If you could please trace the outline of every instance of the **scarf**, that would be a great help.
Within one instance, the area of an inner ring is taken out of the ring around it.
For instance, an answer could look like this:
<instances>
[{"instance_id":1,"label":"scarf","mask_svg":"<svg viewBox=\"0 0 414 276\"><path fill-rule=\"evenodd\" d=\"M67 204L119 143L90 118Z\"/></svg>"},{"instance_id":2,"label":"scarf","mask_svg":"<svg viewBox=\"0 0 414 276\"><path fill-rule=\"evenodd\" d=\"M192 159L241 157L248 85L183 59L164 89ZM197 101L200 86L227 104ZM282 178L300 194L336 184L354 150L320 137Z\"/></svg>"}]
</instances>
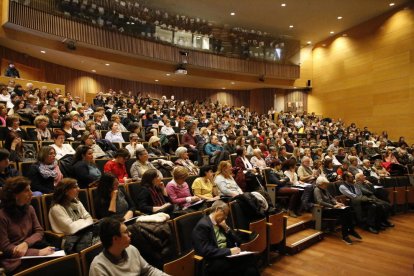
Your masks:
<instances>
[{"instance_id":1,"label":"scarf","mask_svg":"<svg viewBox=\"0 0 414 276\"><path fill-rule=\"evenodd\" d=\"M57 161L55 161L55 162L49 165L42 163L40 163L39 168L40 174L41 174L43 178L51 178L49 177L56 178L58 174L58 173L55 169L55 168L57 165Z\"/></svg>"},{"instance_id":2,"label":"scarf","mask_svg":"<svg viewBox=\"0 0 414 276\"><path fill-rule=\"evenodd\" d=\"M160 195L156 187L151 187L149 189L154 206L162 206L165 202L164 197Z\"/></svg>"}]
</instances>

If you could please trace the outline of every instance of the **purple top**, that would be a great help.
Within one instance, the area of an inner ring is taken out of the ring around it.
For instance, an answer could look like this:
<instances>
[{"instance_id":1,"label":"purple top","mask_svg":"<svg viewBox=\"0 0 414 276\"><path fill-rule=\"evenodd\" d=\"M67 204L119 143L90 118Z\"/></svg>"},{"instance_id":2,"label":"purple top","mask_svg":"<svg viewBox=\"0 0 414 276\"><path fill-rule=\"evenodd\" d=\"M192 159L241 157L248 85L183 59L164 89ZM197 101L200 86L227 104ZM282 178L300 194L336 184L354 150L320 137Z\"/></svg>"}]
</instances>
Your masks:
<instances>
[{"instance_id":1,"label":"purple top","mask_svg":"<svg viewBox=\"0 0 414 276\"><path fill-rule=\"evenodd\" d=\"M179 185L173 180L167 184L166 188L168 195L173 203L178 205L181 207L187 207L192 204L190 203L192 202L187 202L186 198L192 196L189 189L188 185L185 181L182 185Z\"/></svg>"}]
</instances>

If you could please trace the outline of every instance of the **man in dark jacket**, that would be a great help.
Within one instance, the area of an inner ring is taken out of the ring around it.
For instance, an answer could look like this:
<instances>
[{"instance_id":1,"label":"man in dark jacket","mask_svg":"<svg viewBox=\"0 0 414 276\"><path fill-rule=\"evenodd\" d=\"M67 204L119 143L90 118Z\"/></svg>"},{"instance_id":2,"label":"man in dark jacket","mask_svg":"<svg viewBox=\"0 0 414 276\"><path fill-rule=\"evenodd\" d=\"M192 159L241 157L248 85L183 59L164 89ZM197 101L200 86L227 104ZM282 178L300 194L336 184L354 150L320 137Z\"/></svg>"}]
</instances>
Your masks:
<instances>
[{"instance_id":1,"label":"man in dark jacket","mask_svg":"<svg viewBox=\"0 0 414 276\"><path fill-rule=\"evenodd\" d=\"M19 72L15 67L15 65L11 62L7 68L5 72L5 76L10 77L16 78L20 78L20 76Z\"/></svg>"},{"instance_id":2,"label":"man in dark jacket","mask_svg":"<svg viewBox=\"0 0 414 276\"><path fill-rule=\"evenodd\" d=\"M251 255L247 255L228 258L228 256L236 255L240 253L240 249L238 246L240 241L237 237L232 229L225 222L229 212L229 208L227 204L219 200L213 203L210 215L203 217L196 225L192 233L192 239L195 251L199 255L205 258L206 264L206 270L209 275L259 275L255 262L255 258Z\"/></svg>"}]
</instances>

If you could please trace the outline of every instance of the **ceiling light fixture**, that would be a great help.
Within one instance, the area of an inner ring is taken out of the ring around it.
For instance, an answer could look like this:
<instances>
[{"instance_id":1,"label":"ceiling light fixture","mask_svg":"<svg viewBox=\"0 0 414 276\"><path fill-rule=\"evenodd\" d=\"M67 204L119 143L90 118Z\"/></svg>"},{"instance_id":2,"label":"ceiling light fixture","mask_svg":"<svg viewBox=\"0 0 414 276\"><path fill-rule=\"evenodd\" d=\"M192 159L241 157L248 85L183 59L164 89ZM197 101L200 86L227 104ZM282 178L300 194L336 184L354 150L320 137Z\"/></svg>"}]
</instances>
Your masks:
<instances>
[{"instance_id":1,"label":"ceiling light fixture","mask_svg":"<svg viewBox=\"0 0 414 276\"><path fill-rule=\"evenodd\" d=\"M334 31L330 31L330 34L334 34Z\"/></svg>"},{"instance_id":2,"label":"ceiling light fixture","mask_svg":"<svg viewBox=\"0 0 414 276\"><path fill-rule=\"evenodd\" d=\"M96 70L92 69L94 70L90 70L94 73L96 73Z\"/></svg>"},{"instance_id":3,"label":"ceiling light fixture","mask_svg":"<svg viewBox=\"0 0 414 276\"><path fill-rule=\"evenodd\" d=\"M236 82L231 82L231 85L234 85L235 83Z\"/></svg>"},{"instance_id":4,"label":"ceiling light fixture","mask_svg":"<svg viewBox=\"0 0 414 276\"><path fill-rule=\"evenodd\" d=\"M230 14L231 16L235 16L235 12L231 12Z\"/></svg>"},{"instance_id":5,"label":"ceiling light fixture","mask_svg":"<svg viewBox=\"0 0 414 276\"><path fill-rule=\"evenodd\" d=\"M158 78L157 80L156 78L155 82L159 82Z\"/></svg>"},{"instance_id":6,"label":"ceiling light fixture","mask_svg":"<svg viewBox=\"0 0 414 276\"><path fill-rule=\"evenodd\" d=\"M308 45L312 43L313 42L309 41L307 43Z\"/></svg>"},{"instance_id":7,"label":"ceiling light fixture","mask_svg":"<svg viewBox=\"0 0 414 276\"><path fill-rule=\"evenodd\" d=\"M394 3L390 3L389 6L394 6L396 4Z\"/></svg>"},{"instance_id":8,"label":"ceiling light fixture","mask_svg":"<svg viewBox=\"0 0 414 276\"><path fill-rule=\"evenodd\" d=\"M105 66L110 66L110 64L108 63L106 63Z\"/></svg>"},{"instance_id":9,"label":"ceiling light fixture","mask_svg":"<svg viewBox=\"0 0 414 276\"><path fill-rule=\"evenodd\" d=\"M289 28L294 28L294 26L292 25L290 25Z\"/></svg>"},{"instance_id":10,"label":"ceiling light fixture","mask_svg":"<svg viewBox=\"0 0 414 276\"><path fill-rule=\"evenodd\" d=\"M227 88L223 87L221 88L224 90Z\"/></svg>"},{"instance_id":11,"label":"ceiling light fixture","mask_svg":"<svg viewBox=\"0 0 414 276\"><path fill-rule=\"evenodd\" d=\"M45 54L47 52L43 50L39 51L43 54Z\"/></svg>"},{"instance_id":12,"label":"ceiling light fixture","mask_svg":"<svg viewBox=\"0 0 414 276\"><path fill-rule=\"evenodd\" d=\"M344 17L341 16L338 16L337 19L340 20Z\"/></svg>"},{"instance_id":13,"label":"ceiling light fixture","mask_svg":"<svg viewBox=\"0 0 414 276\"><path fill-rule=\"evenodd\" d=\"M172 74L168 73L167 72L166 76L170 76Z\"/></svg>"},{"instance_id":14,"label":"ceiling light fixture","mask_svg":"<svg viewBox=\"0 0 414 276\"><path fill-rule=\"evenodd\" d=\"M282 7L286 7L286 4L284 3L281 4Z\"/></svg>"}]
</instances>

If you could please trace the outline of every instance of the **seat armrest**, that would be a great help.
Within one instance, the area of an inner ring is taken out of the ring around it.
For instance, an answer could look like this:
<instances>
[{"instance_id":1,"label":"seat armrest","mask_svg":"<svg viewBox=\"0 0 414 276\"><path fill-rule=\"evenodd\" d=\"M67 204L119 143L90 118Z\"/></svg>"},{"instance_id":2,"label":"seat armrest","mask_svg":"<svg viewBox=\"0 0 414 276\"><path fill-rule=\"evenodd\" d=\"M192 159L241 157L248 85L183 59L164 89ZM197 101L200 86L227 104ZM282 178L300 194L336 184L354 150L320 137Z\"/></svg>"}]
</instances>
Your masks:
<instances>
[{"instance_id":1,"label":"seat armrest","mask_svg":"<svg viewBox=\"0 0 414 276\"><path fill-rule=\"evenodd\" d=\"M252 234L253 232L248 230L240 229L234 229L237 231L244 232L242 233Z\"/></svg>"},{"instance_id":2,"label":"seat armrest","mask_svg":"<svg viewBox=\"0 0 414 276\"><path fill-rule=\"evenodd\" d=\"M267 186L265 187L271 188L275 188L279 185L275 184L269 183L265 185Z\"/></svg>"},{"instance_id":3,"label":"seat armrest","mask_svg":"<svg viewBox=\"0 0 414 276\"><path fill-rule=\"evenodd\" d=\"M203 257L198 255L194 255L194 259L198 262L200 262L204 260L204 258Z\"/></svg>"}]
</instances>

